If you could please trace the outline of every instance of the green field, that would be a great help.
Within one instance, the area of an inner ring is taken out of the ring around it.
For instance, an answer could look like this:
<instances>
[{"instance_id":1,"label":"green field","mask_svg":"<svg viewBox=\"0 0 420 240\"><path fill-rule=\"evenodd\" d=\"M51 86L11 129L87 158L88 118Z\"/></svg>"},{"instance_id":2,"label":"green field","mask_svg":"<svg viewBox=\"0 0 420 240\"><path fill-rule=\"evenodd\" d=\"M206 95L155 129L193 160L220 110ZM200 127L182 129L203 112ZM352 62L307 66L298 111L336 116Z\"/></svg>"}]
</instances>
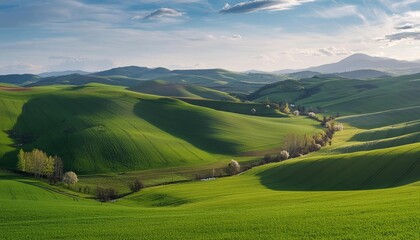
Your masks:
<instances>
[{"instance_id":1,"label":"green field","mask_svg":"<svg viewBox=\"0 0 420 240\"><path fill-rule=\"evenodd\" d=\"M71 238L98 239L102 238L125 239L205 239L211 238L224 239L308 239L321 238L334 239L338 238L351 239L418 239L420 235L417 230L420 226L419 183L396 188L373 190L345 191L288 191L276 190L261 183L268 166L240 176L212 181L191 183L151 188L113 203L101 204L93 200L88 200L49 191L42 186L34 186L31 182L12 175L2 174L0 181L0 204L2 212L0 216L0 239L36 239L57 238L64 239Z\"/></svg>"},{"instance_id":2,"label":"green field","mask_svg":"<svg viewBox=\"0 0 420 240\"><path fill-rule=\"evenodd\" d=\"M218 175L232 158L237 159L243 167L248 167L261 159L264 153L280 147L285 136L290 133L313 134L321 130L320 123L304 116L298 117L283 114L265 103L216 101L208 99L175 98L137 93L120 87L97 84L78 86L50 86L36 87L20 91L0 90L0 164L3 168L16 169L16 153L20 147L29 150L35 147L63 157L66 170L75 170L79 175L79 182L69 189L61 184L52 186L41 180L0 169L0 239L216 239L420 239L420 136L418 82L410 76L396 79L368 80L348 80L343 90L343 80L303 80L304 86L317 86L318 90L309 92L296 102L311 106L320 106L328 112L349 113L337 120L344 124L344 130L334 134L331 146L325 146L320 151L285 161L255 167L238 175L207 180L196 180ZM125 196L109 203L101 203L94 199L93 193L96 186L112 187ZM131 194L127 185L139 176L148 188ZM88 194L78 192L85 186L93 190ZM253 108L257 109L253 115L249 110ZM376 84L374 88L363 84ZM362 84L366 89L357 89ZM8 134L13 133L13 140Z\"/></svg>"}]
</instances>

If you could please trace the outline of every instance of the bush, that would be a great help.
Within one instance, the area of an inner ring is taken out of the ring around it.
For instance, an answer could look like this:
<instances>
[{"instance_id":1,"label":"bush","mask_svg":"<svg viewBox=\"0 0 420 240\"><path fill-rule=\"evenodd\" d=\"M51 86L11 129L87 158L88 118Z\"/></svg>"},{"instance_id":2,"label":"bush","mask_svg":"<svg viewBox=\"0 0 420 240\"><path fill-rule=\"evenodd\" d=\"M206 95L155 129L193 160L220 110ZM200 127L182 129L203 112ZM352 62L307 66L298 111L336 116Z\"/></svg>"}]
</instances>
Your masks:
<instances>
[{"instance_id":1,"label":"bush","mask_svg":"<svg viewBox=\"0 0 420 240\"><path fill-rule=\"evenodd\" d=\"M319 151L320 150L322 146L319 144L313 144L312 146L311 144L310 150L311 152L315 151Z\"/></svg>"},{"instance_id":2,"label":"bush","mask_svg":"<svg viewBox=\"0 0 420 240\"><path fill-rule=\"evenodd\" d=\"M299 116L300 112L298 110L294 110L296 111L293 111L293 113L295 116Z\"/></svg>"},{"instance_id":3,"label":"bush","mask_svg":"<svg viewBox=\"0 0 420 240\"><path fill-rule=\"evenodd\" d=\"M334 131L342 131L344 129L343 124L334 124L333 127Z\"/></svg>"},{"instance_id":4,"label":"bush","mask_svg":"<svg viewBox=\"0 0 420 240\"><path fill-rule=\"evenodd\" d=\"M96 195L97 199L98 199L103 202L107 202L112 200L118 198L117 191L113 188L107 188L99 187L99 185L96 189Z\"/></svg>"},{"instance_id":5,"label":"bush","mask_svg":"<svg viewBox=\"0 0 420 240\"><path fill-rule=\"evenodd\" d=\"M313 112L309 112L308 115L310 118L317 118L315 113Z\"/></svg>"},{"instance_id":6,"label":"bush","mask_svg":"<svg viewBox=\"0 0 420 240\"><path fill-rule=\"evenodd\" d=\"M228 174L230 175L234 175L239 173L240 171L240 167L239 163L235 160L232 159L228 165L227 170Z\"/></svg>"},{"instance_id":7,"label":"bush","mask_svg":"<svg viewBox=\"0 0 420 240\"><path fill-rule=\"evenodd\" d=\"M129 187L132 192L137 192L144 188L144 184L141 182L139 178L136 178L133 183L130 184Z\"/></svg>"},{"instance_id":8,"label":"bush","mask_svg":"<svg viewBox=\"0 0 420 240\"><path fill-rule=\"evenodd\" d=\"M288 159L290 156L289 152L285 150L284 150L280 152L278 156L279 160L282 161Z\"/></svg>"}]
</instances>

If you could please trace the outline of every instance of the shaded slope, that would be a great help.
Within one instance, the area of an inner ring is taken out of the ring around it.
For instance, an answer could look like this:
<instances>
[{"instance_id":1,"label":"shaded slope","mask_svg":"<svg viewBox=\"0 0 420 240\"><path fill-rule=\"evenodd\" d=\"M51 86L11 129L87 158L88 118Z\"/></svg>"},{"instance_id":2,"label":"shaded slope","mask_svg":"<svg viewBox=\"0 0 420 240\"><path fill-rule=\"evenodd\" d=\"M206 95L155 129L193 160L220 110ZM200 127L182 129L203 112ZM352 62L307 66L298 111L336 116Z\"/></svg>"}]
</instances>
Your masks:
<instances>
[{"instance_id":1,"label":"shaded slope","mask_svg":"<svg viewBox=\"0 0 420 240\"><path fill-rule=\"evenodd\" d=\"M203 87L199 86L183 84L171 83L165 81L157 80L152 81L147 81L129 89L137 92L157 95L164 96L178 97L197 98L203 98L219 100L228 100L232 101L237 100L231 96L226 93Z\"/></svg>"},{"instance_id":2,"label":"shaded slope","mask_svg":"<svg viewBox=\"0 0 420 240\"><path fill-rule=\"evenodd\" d=\"M365 189L384 188L398 186L413 182L420 180L420 144L416 143L394 148L347 154L291 160L275 165L264 171L258 174L261 178L261 183L272 189L281 190L346 190Z\"/></svg>"}]
</instances>

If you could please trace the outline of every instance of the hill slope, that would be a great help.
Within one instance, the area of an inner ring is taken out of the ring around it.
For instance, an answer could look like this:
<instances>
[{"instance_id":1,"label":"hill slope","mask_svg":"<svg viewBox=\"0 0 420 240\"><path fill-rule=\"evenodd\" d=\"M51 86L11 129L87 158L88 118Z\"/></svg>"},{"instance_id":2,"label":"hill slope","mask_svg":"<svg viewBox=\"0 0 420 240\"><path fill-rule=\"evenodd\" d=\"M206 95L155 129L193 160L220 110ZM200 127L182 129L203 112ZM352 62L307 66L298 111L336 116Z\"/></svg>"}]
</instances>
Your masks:
<instances>
[{"instance_id":1,"label":"hill slope","mask_svg":"<svg viewBox=\"0 0 420 240\"><path fill-rule=\"evenodd\" d=\"M196 98L202 98L218 100L224 100L235 101L236 99L226 93L219 91L199 86L193 85L184 84L170 83L166 81L158 80L151 81L146 81L134 87L129 88L130 90L138 92L163 96L179 97Z\"/></svg>"},{"instance_id":2,"label":"hill slope","mask_svg":"<svg viewBox=\"0 0 420 240\"><path fill-rule=\"evenodd\" d=\"M89 86L38 88L33 91L20 92L0 91L0 102L3 113L0 128L7 131L15 140L14 147L10 147L11 142L5 131L0 134L1 165L12 168L16 167L16 154L21 145L26 150L38 147L51 155L56 154L63 157L66 169L70 169L85 173L134 170L207 163L217 161L221 155L230 156L252 150L272 148L279 145L283 136L290 132L303 133L317 131L317 123L308 119L292 118L277 119L273 118L262 118L218 111L188 104L179 100L143 95L112 86L96 85Z\"/></svg>"}]
</instances>

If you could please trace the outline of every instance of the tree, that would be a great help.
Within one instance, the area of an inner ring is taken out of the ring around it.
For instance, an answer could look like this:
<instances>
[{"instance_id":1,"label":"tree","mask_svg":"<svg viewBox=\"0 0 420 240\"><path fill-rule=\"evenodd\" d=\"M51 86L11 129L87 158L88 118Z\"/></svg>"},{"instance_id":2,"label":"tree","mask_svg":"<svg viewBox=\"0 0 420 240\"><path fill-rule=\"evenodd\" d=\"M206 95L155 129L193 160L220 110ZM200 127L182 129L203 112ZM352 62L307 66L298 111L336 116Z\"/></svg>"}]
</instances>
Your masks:
<instances>
[{"instance_id":1,"label":"tree","mask_svg":"<svg viewBox=\"0 0 420 240\"><path fill-rule=\"evenodd\" d=\"M66 172L63 177L63 182L67 184L69 188L71 184L74 184L78 182L78 178L76 174L74 172L70 171L71 172Z\"/></svg>"},{"instance_id":2,"label":"tree","mask_svg":"<svg viewBox=\"0 0 420 240\"><path fill-rule=\"evenodd\" d=\"M107 188L99 187L99 185L96 189L96 196L99 200L103 202L107 202L117 198L118 196L117 191L113 188Z\"/></svg>"},{"instance_id":3,"label":"tree","mask_svg":"<svg viewBox=\"0 0 420 240\"><path fill-rule=\"evenodd\" d=\"M53 176L56 181L61 181L63 177L63 162L61 158L56 155L55 157L54 155L54 172Z\"/></svg>"},{"instance_id":4,"label":"tree","mask_svg":"<svg viewBox=\"0 0 420 240\"><path fill-rule=\"evenodd\" d=\"M34 149L30 152L24 152L21 149L18 155L18 169L25 172L32 173L35 177L46 176L51 175L54 167L52 158L47 156L44 152L38 149Z\"/></svg>"},{"instance_id":5,"label":"tree","mask_svg":"<svg viewBox=\"0 0 420 240\"><path fill-rule=\"evenodd\" d=\"M17 166L18 170L22 171L23 172L27 171L26 170L26 154L21 148L18 155L18 162Z\"/></svg>"},{"instance_id":6,"label":"tree","mask_svg":"<svg viewBox=\"0 0 420 240\"><path fill-rule=\"evenodd\" d=\"M289 105L286 101L286 103L282 103L281 108L280 106L280 111L287 114L291 112L290 111Z\"/></svg>"},{"instance_id":7,"label":"tree","mask_svg":"<svg viewBox=\"0 0 420 240\"><path fill-rule=\"evenodd\" d=\"M131 191L133 192L137 192L144 188L144 184L141 182L139 178L136 178L133 183L129 185Z\"/></svg>"},{"instance_id":8,"label":"tree","mask_svg":"<svg viewBox=\"0 0 420 240\"><path fill-rule=\"evenodd\" d=\"M302 136L300 136L296 134L288 134L284 139L283 144L283 148L289 153L291 157L296 157L302 154L305 154L309 152L309 147L314 144L314 139L306 134Z\"/></svg>"},{"instance_id":9,"label":"tree","mask_svg":"<svg viewBox=\"0 0 420 240\"><path fill-rule=\"evenodd\" d=\"M228 165L227 169L228 173L228 174L233 175L234 175L240 172L240 165L237 161L232 159Z\"/></svg>"}]
</instances>

